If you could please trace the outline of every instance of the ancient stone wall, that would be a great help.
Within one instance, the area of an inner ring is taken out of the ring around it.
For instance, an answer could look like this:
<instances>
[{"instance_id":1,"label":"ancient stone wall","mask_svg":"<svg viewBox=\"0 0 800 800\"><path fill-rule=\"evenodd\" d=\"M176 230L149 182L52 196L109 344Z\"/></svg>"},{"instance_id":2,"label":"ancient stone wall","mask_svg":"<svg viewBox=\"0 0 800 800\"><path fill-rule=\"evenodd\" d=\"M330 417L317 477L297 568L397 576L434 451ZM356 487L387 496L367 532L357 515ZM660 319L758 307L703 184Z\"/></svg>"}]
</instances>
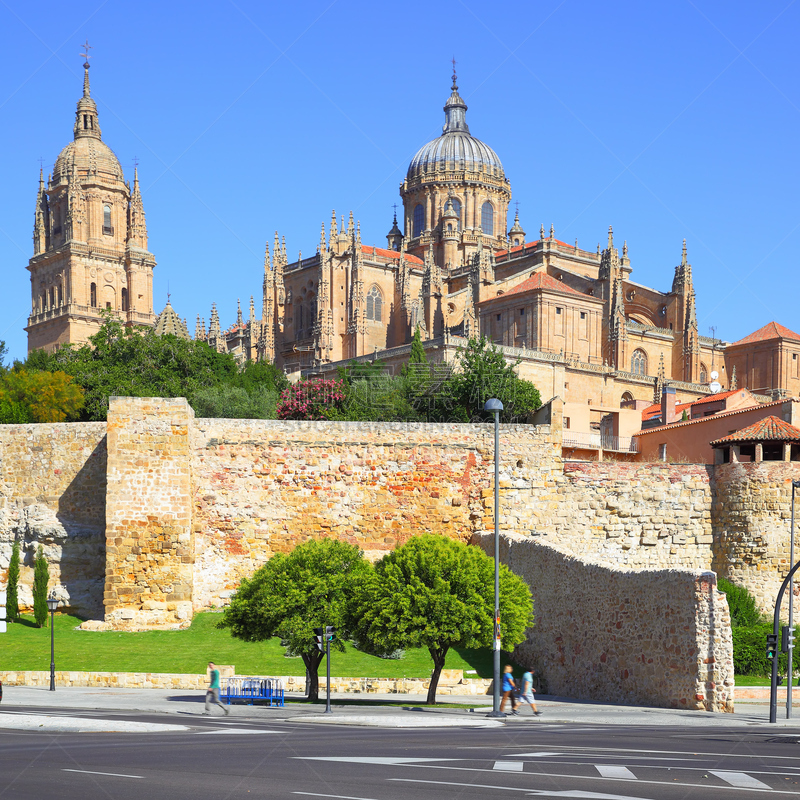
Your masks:
<instances>
[{"instance_id":1,"label":"ancient stone wall","mask_svg":"<svg viewBox=\"0 0 800 800\"><path fill-rule=\"evenodd\" d=\"M357 544L373 560L417 533L432 532L468 541L474 530L493 525L493 470L494 442L492 425L321 422L195 419L192 436L193 526L195 541L194 608L223 604L243 577L250 574L277 552L286 552L309 538L334 537ZM530 528L539 509L531 500L533 492L550 490L561 471L560 448L552 439L549 426L504 426L502 447L503 525L514 530Z\"/></svg>"},{"instance_id":2,"label":"ancient stone wall","mask_svg":"<svg viewBox=\"0 0 800 800\"><path fill-rule=\"evenodd\" d=\"M108 457L107 474L105 620L137 627L154 627L187 620L191 617L194 550L191 529L191 475L190 434L194 414L185 399L139 398L111 398L107 422Z\"/></svg>"},{"instance_id":3,"label":"ancient stone wall","mask_svg":"<svg viewBox=\"0 0 800 800\"><path fill-rule=\"evenodd\" d=\"M715 467L713 517L715 547L713 567L719 574L735 583L747 586L764 612L772 614L779 588L789 569L792 480L800 480L800 462L759 462L722 464ZM800 538L796 538L800 519L798 512L795 534L795 560L800 559ZM796 581L796 593L800 593L800 581ZM796 492L796 504L800 499L800 492ZM789 614L784 605L784 617Z\"/></svg>"},{"instance_id":4,"label":"ancient stone wall","mask_svg":"<svg viewBox=\"0 0 800 800\"><path fill-rule=\"evenodd\" d=\"M633 568L683 567L709 569L712 558L712 538L710 475L713 468L702 465L672 465L660 463L583 462L569 461L564 464L563 475L558 477L555 490L540 492L534 503L541 503L542 508L534 513L535 524L529 533L544 535L546 540L575 552Z\"/></svg>"},{"instance_id":5,"label":"ancient stone wall","mask_svg":"<svg viewBox=\"0 0 800 800\"><path fill-rule=\"evenodd\" d=\"M530 664L541 672L551 694L621 703L733 712L734 669L729 613L725 596L717 591L713 572L683 569L632 570L578 557L537 539L517 534L502 534L501 539L501 561L527 581L533 594L535 622L526 641L516 649L515 656L522 664ZM492 534L479 534L472 540L488 552L494 549Z\"/></svg>"},{"instance_id":6,"label":"ancient stone wall","mask_svg":"<svg viewBox=\"0 0 800 800\"><path fill-rule=\"evenodd\" d=\"M102 615L105 560L106 456L106 427L104 423L65 423L42 425L0 425L0 583L5 583L13 542L20 541L22 564L20 574L19 600L24 609L32 606L33 559L40 543L50 566L50 585L63 605L80 614L91 616Z\"/></svg>"}]
</instances>

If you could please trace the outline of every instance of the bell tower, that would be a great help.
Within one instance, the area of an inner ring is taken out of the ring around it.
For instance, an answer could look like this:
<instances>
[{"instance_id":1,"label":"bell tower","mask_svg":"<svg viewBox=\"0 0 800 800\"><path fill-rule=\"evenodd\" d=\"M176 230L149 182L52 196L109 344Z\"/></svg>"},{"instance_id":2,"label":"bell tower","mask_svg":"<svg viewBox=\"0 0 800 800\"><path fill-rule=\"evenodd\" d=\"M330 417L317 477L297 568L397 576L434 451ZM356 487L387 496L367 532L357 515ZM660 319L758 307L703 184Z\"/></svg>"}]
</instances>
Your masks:
<instances>
[{"instance_id":1,"label":"bell tower","mask_svg":"<svg viewBox=\"0 0 800 800\"><path fill-rule=\"evenodd\" d=\"M104 309L110 310L127 325L154 326L156 319L152 305L152 276L156 261L147 248L147 231L143 203L136 169L133 188L126 182L119 160L102 139L96 102L91 96L89 77L89 45L85 52L83 92L77 104L72 141L59 154L52 173L45 182L41 171L37 195L33 239L34 253L28 264L31 282L31 309L27 327L29 352L42 348L51 351L63 344L85 342L101 327Z\"/></svg>"}]
</instances>

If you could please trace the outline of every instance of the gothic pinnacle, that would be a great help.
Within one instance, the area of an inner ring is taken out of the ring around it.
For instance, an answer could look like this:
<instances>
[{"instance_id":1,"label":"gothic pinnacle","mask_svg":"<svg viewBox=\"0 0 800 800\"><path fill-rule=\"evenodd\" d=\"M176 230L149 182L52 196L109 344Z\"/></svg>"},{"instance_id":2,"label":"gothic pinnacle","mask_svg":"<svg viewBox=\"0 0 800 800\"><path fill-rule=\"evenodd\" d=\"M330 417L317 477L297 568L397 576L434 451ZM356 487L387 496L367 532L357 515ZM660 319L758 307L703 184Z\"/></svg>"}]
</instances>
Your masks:
<instances>
[{"instance_id":1,"label":"gothic pinnacle","mask_svg":"<svg viewBox=\"0 0 800 800\"><path fill-rule=\"evenodd\" d=\"M682 251L681 266L686 266L688 262L687 261L687 252L686 241L684 237L682 247Z\"/></svg>"},{"instance_id":2,"label":"gothic pinnacle","mask_svg":"<svg viewBox=\"0 0 800 800\"><path fill-rule=\"evenodd\" d=\"M611 250L613 246L613 229L611 225L609 225L608 234L608 249Z\"/></svg>"},{"instance_id":3,"label":"gothic pinnacle","mask_svg":"<svg viewBox=\"0 0 800 800\"><path fill-rule=\"evenodd\" d=\"M545 231L543 223L542 223L540 227L540 239L544 241L545 235Z\"/></svg>"},{"instance_id":4,"label":"gothic pinnacle","mask_svg":"<svg viewBox=\"0 0 800 800\"><path fill-rule=\"evenodd\" d=\"M551 223L549 234L549 239L554 239L555 237L554 229L554 225Z\"/></svg>"}]
</instances>

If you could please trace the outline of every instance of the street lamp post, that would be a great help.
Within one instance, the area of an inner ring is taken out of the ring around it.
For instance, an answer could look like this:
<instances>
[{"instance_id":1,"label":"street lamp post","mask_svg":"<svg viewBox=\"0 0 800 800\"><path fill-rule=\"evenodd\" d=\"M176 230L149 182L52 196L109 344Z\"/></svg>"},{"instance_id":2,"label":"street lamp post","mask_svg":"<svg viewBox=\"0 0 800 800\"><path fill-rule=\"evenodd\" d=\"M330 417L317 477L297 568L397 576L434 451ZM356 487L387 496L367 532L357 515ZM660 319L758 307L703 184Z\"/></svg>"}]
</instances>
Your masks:
<instances>
[{"instance_id":1,"label":"street lamp post","mask_svg":"<svg viewBox=\"0 0 800 800\"><path fill-rule=\"evenodd\" d=\"M792 701L793 655L793 641L792 637L793 627L793 575L789 583L789 605L788 612L789 644L787 656L787 685L786 718L790 719L792 715ZM790 535L790 569L794 564L794 542L795 520L795 492L796 488L800 488L800 480L792 480L791 512Z\"/></svg>"},{"instance_id":2,"label":"street lamp post","mask_svg":"<svg viewBox=\"0 0 800 800\"><path fill-rule=\"evenodd\" d=\"M51 653L50 676L50 691L55 691L55 674L54 651L54 613L58 606L58 601L54 595L50 595L47 600L47 605L51 615L50 625L51 629Z\"/></svg>"},{"instance_id":3,"label":"street lamp post","mask_svg":"<svg viewBox=\"0 0 800 800\"><path fill-rule=\"evenodd\" d=\"M499 596L499 415L503 408L502 402L495 398L491 398L484 404L484 411L494 413L494 432L495 436L494 459L494 557L495 565L494 598L495 602L494 617L493 656L493 711L487 716L494 717L505 717L506 715L500 711L500 647L501 642Z\"/></svg>"}]
</instances>

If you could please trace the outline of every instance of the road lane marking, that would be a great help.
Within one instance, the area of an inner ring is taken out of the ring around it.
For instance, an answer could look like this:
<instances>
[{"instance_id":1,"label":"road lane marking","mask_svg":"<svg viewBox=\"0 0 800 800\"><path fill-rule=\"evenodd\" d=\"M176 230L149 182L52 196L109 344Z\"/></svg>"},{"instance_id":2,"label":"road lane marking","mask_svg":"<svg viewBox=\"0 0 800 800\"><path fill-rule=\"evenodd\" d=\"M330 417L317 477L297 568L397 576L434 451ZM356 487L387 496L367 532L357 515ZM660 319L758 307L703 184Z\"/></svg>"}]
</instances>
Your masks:
<instances>
[{"instance_id":1,"label":"road lane marking","mask_svg":"<svg viewBox=\"0 0 800 800\"><path fill-rule=\"evenodd\" d=\"M524 762L520 761L495 761L493 768L494 770L518 772L522 772L523 768Z\"/></svg>"},{"instance_id":2,"label":"road lane marking","mask_svg":"<svg viewBox=\"0 0 800 800\"><path fill-rule=\"evenodd\" d=\"M594 765L602 777L630 780L636 780L636 776L626 767L618 765Z\"/></svg>"},{"instance_id":3,"label":"road lane marking","mask_svg":"<svg viewBox=\"0 0 800 800\"><path fill-rule=\"evenodd\" d=\"M212 734L229 735L258 734L277 733L277 731L262 729L250 729L244 728L234 729L228 728L230 729L220 729L200 731L196 732L196 735L208 735Z\"/></svg>"},{"instance_id":4,"label":"road lane marking","mask_svg":"<svg viewBox=\"0 0 800 800\"><path fill-rule=\"evenodd\" d=\"M71 769L64 768L62 771L85 774L102 775L108 776L143 779L145 777L143 776L102 772L85 770Z\"/></svg>"},{"instance_id":5,"label":"road lane marking","mask_svg":"<svg viewBox=\"0 0 800 800\"><path fill-rule=\"evenodd\" d=\"M759 780L743 772L739 772L716 770L710 770L708 771L734 787L741 788L766 789L771 789L771 787Z\"/></svg>"},{"instance_id":6,"label":"road lane marking","mask_svg":"<svg viewBox=\"0 0 800 800\"><path fill-rule=\"evenodd\" d=\"M476 788L496 789L526 793L530 796L545 796L555 798L585 798L589 800L653 800L649 798L637 797L632 796L591 792L579 790L569 790L559 791L545 790L525 789L503 786L460 783L453 782L425 781L394 778L389 778L393 781L410 782Z\"/></svg>"},{"instance_id":7,"label":"road lane marking","mask_svg":"<svg viewBox=\"0 0 800 800\"><path fill-rule=\"evenodd\" d=\"M318 794L315 792L292 792L292 794L303 794L309 797L335 797L339 800L374 800L370 797L353 797L348 794Z\"/></svg>"},{"instance_id":8,"label":"road lane marking","mask_svg":"<svg viewBox=\"0 0 800 800\"><path fill-rule=\"evenodd\" d=\"M364 798L349 796L345 796L326 794L313 793L309 792L295 791L291 793L300 795L320 797L331 798L337 798L340 800L374 800L369 798Z\"/></svg>"},{"instance_id":9,"label":"road lane marking","mask_svg":"<svg viewBox=\"0 0 800 800\"><path fill-rule=\"evenodd\" d=\"M426 762L454 761L461 759L439 758L378 757L291 757L295 759L306 760L313 760L354 763L389 765L397 765L414 764Z\"/></svg>"}]
</instances>

